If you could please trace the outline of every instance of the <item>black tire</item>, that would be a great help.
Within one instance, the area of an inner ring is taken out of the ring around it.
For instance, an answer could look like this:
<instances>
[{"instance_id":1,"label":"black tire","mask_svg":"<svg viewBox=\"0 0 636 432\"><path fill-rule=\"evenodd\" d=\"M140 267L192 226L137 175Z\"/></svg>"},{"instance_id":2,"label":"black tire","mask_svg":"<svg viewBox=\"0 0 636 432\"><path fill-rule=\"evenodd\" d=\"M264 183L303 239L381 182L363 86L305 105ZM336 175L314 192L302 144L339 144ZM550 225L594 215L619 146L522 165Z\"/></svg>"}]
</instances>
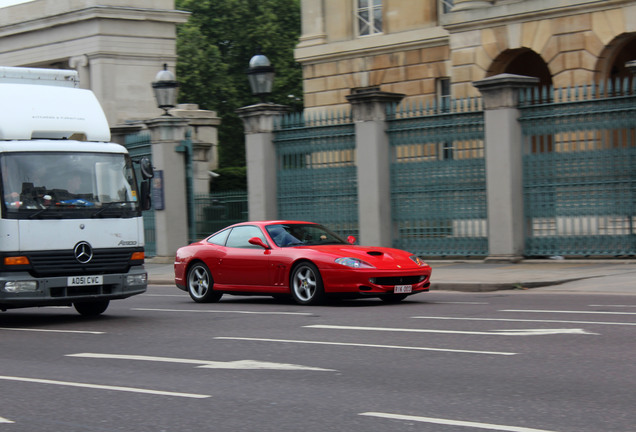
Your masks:
<instances>
[{"instance_id":1,"label":"black tire","mask_svg":"<svg viewBox=\"0 0 636 432\"><path fill-rule=\"evenodd\" d=\"M203 262L197 262L190 267L188 271L186 283L187 289L190 296L196 303L203 303L218 302L223 294L213 290L214 281L208 268Z\"/></svg>"},{"instance_id":2,"label":"black tire","mask_svg":"<svg viewBox=\"0 0 636 432\"><path fill-rule=\"evenodd\" d=\"M97 316L103 313L109 306L110 300L99 300L95 301L77 302L72 304L76 310L80 315L88 317L92 317Z\"/></svg>"},{"instance_id":3,"label":"black tire","mask_svg":"<svg viewBox=\"0 0 636 432\"><path fill-rule=\"evenodd\" d=\"M409 295L407 294L387 294L389 295L384 295L379 298L384 302L388 304L393 304L398 303L405 299Z\"/></svg>"},{"instance_id":4,"label":"black tire","mask_svg":"<svg viewBox=\"0 0 636 432\"><path fill-rule=\"evenodd\" d=\"M302 262L293 268L290 278L290 288L292 296L295 302L302 305L316 305L324 303L325 297L323 282L319 270L313 263L307 262Z\"/></svg>"}]
</instances>

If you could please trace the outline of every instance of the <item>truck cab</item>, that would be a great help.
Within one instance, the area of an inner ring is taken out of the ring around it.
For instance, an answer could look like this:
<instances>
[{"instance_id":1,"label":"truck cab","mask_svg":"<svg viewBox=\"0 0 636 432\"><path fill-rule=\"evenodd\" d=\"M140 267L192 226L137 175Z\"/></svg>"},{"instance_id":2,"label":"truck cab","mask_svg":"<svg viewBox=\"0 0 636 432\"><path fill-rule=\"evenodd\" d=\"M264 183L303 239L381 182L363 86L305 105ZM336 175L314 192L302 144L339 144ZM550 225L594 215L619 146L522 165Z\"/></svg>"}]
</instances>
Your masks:
<instances>
[{"instance_id":1,"label":"truck cab","mask_svg":"<svg viewBox=\"0 0 636 432\"><path fill-rule=\"evenodd\" d=\"M73 305L80 314L91 316L102 314L112 300L125 298L145 292L147 285L147 274L144 268L145 261L142 212L149 207L149 179L153 172L147 160L143 162L144 177L138 184L133 163L124 147L110 141L110 130L101 106L91 91L80 89L76 71L20 68L0 68L0 103L5 109L0 121L0 192L3 197L0 204L0 310L28 307Z\"/></svg>"}]
</instances>

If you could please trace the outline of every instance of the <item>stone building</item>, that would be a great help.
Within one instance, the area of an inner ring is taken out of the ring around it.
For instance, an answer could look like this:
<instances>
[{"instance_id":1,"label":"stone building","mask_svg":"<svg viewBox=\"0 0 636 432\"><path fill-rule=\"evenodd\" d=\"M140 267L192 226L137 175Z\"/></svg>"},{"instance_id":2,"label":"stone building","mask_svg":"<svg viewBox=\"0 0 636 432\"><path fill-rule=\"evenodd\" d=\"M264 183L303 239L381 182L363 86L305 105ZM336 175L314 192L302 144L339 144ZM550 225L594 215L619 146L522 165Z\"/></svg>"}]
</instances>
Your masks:
<instances>
[{"instance_id":1,"label":"stone building","mask_svg":"<svg viewBox=\"0 0 636 432\"><path fill-rule=\"evenodd\" d=\"M96 95L105 110L110 125L114 126L128 120L153 118L162 113L157 107L150 84L165 63L174 72L176 63L176 24L186 22L190 14L174 9L174 0L31 0L0 8L0 65L70 69L76 69L79 74L81 87L91 89Z\"/></svg>"},{"instance_id":2,"label":"stone building","mask_svg":"<svg viewBox=\"0 0 636 432\"><path fill-rule=\"evenodd\" d=\"M383 91L403 93L411 100L474 96L479 94L472 82L502 73L522 74L537 77L543 85L559 87L584 84L629 76L625 63L636 58L636 1L630 0L343 0L302 0L302 35L296 50L296 58L303 68L305 105L308 110L345 108L352 88L379 86Z\"/></svg>"}]
</instances>

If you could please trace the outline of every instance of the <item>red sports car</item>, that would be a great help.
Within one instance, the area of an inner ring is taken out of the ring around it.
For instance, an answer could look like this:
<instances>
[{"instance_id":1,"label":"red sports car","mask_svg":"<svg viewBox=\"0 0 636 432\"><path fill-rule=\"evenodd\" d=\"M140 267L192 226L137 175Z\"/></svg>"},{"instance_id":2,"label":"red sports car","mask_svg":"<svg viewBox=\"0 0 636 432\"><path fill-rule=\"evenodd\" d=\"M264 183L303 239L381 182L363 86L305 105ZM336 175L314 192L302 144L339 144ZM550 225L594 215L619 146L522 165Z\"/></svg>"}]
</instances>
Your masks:
<instances>
[{"instance_id":1,"label":"red sports car","mask_svg":"<svg viewBox=\"0 0 636 432\"><path fill-rule=\"evenodd\" d=\"M271 295L275 297L291 296L297 303L304 305L321 304L327 296L356 297L378 297L387 302L397 302L412 294L429 291L431 268L417 256L402 250L380 247L366 247L354 245L355 238L351 237L346 241L321 225L309 222L291 221L263 221L239 223L228 227L203 240L178 249L174 265L176 286L189 293L194 302L217 302L224 293L240 295Z\"/></svg>"}]
</instances>

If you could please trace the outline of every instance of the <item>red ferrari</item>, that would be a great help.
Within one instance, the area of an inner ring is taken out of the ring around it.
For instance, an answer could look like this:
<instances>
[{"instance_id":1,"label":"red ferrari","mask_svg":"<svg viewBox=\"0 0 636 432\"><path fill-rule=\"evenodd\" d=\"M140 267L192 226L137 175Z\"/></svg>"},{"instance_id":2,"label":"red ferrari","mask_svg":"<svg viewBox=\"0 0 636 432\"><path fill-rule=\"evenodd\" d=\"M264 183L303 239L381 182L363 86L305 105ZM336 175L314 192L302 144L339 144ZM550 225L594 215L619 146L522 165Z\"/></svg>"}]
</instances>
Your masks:
<instances>
[{"instance_id":1,"label":"red ferrari","mask_svg":"<svg viewBox=\"0 0 636 432\"><path fill-rule=\"evenodd\" d=\"M398 302L410 295L429 291L431 268L417 256L402 250L380 247L366 247L354 245L355 238L351 237L346 241L320 224L296 221L262 221L240 223L228 227L202 240L178 249L174 264L176 285L180 289L188 292L195 302L218 302L223 294L248 295L271 295L275 297L291 296L300 305L321 304L327 296L354 297L377 297L387 302Z\"/></svg>"}]
</instances>

